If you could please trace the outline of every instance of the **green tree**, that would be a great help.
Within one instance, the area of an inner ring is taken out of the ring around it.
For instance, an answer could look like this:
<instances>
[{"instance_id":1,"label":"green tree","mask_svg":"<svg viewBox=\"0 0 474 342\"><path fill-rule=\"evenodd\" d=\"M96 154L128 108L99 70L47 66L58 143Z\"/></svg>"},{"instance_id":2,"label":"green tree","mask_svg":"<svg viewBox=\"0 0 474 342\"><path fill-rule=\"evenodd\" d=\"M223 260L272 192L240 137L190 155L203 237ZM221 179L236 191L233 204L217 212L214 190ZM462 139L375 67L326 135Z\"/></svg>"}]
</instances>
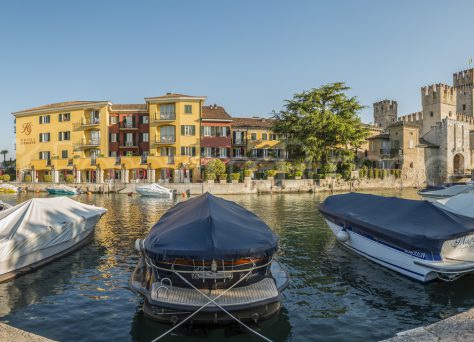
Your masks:
<instances>
[{"instance_id":1,"label":"green tree","mask_svg":"<svg viewBox=\"0 0 474 342\"><path fill-rule=\"evenodd\" d=\"M10 152L7 150L1 150L0 153L1 154L3 155L3 163L5 167L6 161L6 155Z\"/></svg>"},{"instance_id":2,"label":"green tree","mask_svg":"<svg viewBox=\"0 0 474 342\"><path fill-rule=\"evenodd\" d=\"M368 128L360 121L359 112L363 107L358 101L356 97L348 97L345 92L351 89L343 83L339 82L325 85L299 94L295 94L292 100L287 100L283 111L274 114L275 120L273 130L284 137L291 158L303 158L308 162L322 166L331 162L331 156L337 155L341 157L345 163L352 161L355 156L355 152L369 135Z\"/></svg>"}]
</instances>

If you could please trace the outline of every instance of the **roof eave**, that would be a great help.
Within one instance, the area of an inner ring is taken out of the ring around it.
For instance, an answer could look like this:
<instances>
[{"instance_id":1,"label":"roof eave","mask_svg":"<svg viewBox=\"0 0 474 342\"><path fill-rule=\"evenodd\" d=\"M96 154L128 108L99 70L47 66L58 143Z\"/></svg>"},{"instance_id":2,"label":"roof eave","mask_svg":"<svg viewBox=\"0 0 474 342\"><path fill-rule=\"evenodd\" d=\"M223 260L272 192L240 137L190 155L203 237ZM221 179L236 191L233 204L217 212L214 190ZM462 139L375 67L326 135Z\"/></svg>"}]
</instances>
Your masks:
<instances>
[{"instance_id":1,"label":"roof eave","mask_svg":"<svg viewBox=\"0 0 474 342\"><path fill-rule=\"evenodd\" d=\"M27 115L46 113L66 111L71 110L85 108L83 107L91 108L95 108L112 105L111 101L103 101L99 102L94 102L64 106L47 108L32 110L27 110L19 111L11 113L14 117L29 116Z\"/></svg>"}]
</instances>

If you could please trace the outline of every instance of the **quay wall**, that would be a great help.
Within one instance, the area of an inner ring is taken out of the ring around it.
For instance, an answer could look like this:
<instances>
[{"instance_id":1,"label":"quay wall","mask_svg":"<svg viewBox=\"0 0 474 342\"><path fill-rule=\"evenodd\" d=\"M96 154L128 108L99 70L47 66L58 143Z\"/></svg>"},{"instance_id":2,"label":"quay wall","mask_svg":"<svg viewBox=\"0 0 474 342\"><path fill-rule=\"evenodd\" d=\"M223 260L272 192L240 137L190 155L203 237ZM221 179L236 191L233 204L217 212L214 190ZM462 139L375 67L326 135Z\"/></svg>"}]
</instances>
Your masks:
<instances>
[{"instance_id":1,"label":"quay wall","mask_svg":"<svg viewBox=\"0 0 474 342\"><path fill-rule=\"evenodd\" d=\"M0 323L0 341L4 341L27 342L54 342L54 341L41 336L36 335L13 327L3 323Z\"/></svg>"},{"instance_id":2,"label":"quay wall","mask_svg":"<svg viewBox=\"0 0 474 342\"><path fill-rule=\"evenodd\" d=\"M191 195L197 195L208 192L218 195L233 194L281 193L295 193L314 192L337 191L348 191L386 189L419 188L424 185L416 182L405 179L397 179L393 176L389 176L384 179L358 179L350 181L346 181L341 179L326 179L318 181L310 179L305 179L297 180L293 179L255 180L247 179L239 183L209 183L205 182L201 183L167 183L163 185L180 193L190 191ZM116 182L99 184L93 183L73 183L67 185L79 189L84 192L101 193L136 193L136 188L146 183L126 183ZM55 185L50 183L15 183L15 185L30 192L46 192L46 188Z\"/></svg>"}]
</instances>

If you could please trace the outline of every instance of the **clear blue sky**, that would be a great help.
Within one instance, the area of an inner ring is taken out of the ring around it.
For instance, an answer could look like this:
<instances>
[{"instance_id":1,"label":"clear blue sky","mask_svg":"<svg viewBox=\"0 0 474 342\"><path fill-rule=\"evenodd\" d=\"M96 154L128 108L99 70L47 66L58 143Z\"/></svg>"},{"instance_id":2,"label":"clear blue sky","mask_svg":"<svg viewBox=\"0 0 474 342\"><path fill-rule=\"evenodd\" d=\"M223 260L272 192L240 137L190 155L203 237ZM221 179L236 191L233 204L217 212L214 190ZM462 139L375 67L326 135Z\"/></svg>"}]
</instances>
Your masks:
<instances>
[{"instance_id":1,"label":"clear blue sky","mask_svg":"<svg viewBox=\"0 0 474 342\"><path fill-rule=\"evenodd\" d=\"M420 110L420 86L438 82L451 84L453 72L468 68L467 59L474 56L473 21L474 1L275 1L252 0L178 1L4 1L0 2L0 146L13 152L13 118L11 112L38 105L69 100L109 100L115 103L143 103L143 97L159 95L169 91L208 96L208 104L216 103L224 106L232 116L268 115L273 110L281 109L284 99L291 98L293 94L329 82L344 81L352 88L351 95L356 95L365 106L385 98L399 101L399 115ZM372 108L367 108L361 115L365 122L372 121Z\"/></svg>"}]
</instances>

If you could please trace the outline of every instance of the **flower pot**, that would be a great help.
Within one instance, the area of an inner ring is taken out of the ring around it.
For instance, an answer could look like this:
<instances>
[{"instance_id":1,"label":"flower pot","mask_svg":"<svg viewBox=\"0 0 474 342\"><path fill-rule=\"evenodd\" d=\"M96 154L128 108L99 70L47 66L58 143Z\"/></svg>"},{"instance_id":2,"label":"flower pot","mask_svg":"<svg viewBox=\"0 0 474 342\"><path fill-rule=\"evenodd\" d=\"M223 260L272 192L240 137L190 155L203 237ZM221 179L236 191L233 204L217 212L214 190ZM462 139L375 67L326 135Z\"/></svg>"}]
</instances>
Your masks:
<instances>
[{"instance_id":1,"label":"flower pot","mask_svg":"<svg viewBox=\"0 0 474 342\"><path fill-rule=\"evenodd\" d=\"M302 177L300 176L295 176L295 180L301 180Z\"/></svg>"},{"instance_id":2,"label":"flower pot","mask_svg":"<svg viewBox=\"0 0 474 342\"><path fill-rule=\"evenodd\" d=\"M207 183L213 184L215 181L213 180L207 180Z\"/></svg>"},{"instance_id":3,"label":"flower pot","mask_svg":"<svg viewBox=\"0 0 474 342\"><path fill-rule=\"evenodd\" d=\"M220 180L220 184L226 184L227 182L227 180Z\"/></svg>"},{"instance_id":4,"label":"flower pot","mask_svg":"<svg viewBox=\"0 0 474 342\"><path fill-rule=\"evenodd\" d=\"M239 183L239 180L232 180L233 185L234 184Z\"/></svg>"}]
</instances>

